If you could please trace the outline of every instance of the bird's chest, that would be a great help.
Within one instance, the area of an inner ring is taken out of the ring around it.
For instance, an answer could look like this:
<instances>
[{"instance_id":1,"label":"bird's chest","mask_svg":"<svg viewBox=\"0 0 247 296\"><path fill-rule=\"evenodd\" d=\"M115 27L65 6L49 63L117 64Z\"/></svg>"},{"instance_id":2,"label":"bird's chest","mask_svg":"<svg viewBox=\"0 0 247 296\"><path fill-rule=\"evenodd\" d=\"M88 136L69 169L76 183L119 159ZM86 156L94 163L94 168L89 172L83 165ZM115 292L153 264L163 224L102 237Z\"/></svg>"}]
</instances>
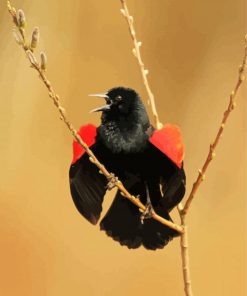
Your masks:
<instances>
[{"instance_id":1,"label":"bird's chest","mask_svg":"<svg viewBox=\"0 0 247 296\"><path fill-rule=\"evenodd\" d=\"M142 126L137 124L131 127L130 123L124 125L118 124L115 122L109 122L99 127L99 135L100 139L103 143L112 153L117 155L120 154L124 157L124 155L129 154L129 156L145 150L148 143L148 137L143 130Z\"/></svg>"}]
</instances>

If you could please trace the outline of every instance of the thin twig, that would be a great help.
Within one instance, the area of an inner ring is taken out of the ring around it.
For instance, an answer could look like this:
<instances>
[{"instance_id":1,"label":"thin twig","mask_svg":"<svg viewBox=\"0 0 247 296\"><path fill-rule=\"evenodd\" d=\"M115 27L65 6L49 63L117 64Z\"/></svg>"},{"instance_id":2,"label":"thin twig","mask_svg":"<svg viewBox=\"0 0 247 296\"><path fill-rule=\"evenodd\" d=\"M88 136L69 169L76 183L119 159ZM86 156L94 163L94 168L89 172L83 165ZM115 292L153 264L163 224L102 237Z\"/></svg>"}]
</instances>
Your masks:
<instances>
[{"instance_id":1,"label":"thin twig","mask_svg":"<svg viewBox=\"0 0 247 296\"><path fill-rule=\"evenodd\" d=\"M227 108L223 115L223 118L214 141L209 148L209 152L202 168L199 172L197 179L194 184L188 198L185 203L184 208L181 203L178 205L178 209L181 221L181 224L184 228L184 233L180 237L182 264L184 283L184 289L186 296L193 296L191 285L191 281L189 265L188 243L187 230L185 220L192 201L200 185L205 178L205 174L208 167L210 163L215 156L215 149L218 144L224 130L225 125L231 113L234 109L236 104L235 99L237 93L241 85L245 78L243 74L246 66L247 61L247 34L245 40L245 44L243 61L239 68L238 79L233 91L230 95L229 103Z\"/></svg>"},{"instance_id":2,"label":"thin twig","mask_svg":"<svg viewBox=\"0 0 247 296\"><path fill-rule=\"evenodd\" d=\"M229 117L231 113L234 109L236 105L235 100L235 98L239 89L241 85L245 79L244 75L244 71L246 66L247 54L247 34L245 37L245 42L244 55L242 63L239 68L239 70L237 82L233 90L230 95L229 103L227 108L223 115L223 119L222 120L216 136L212 144L210 145L208 154L206 159L203 165L202 169L199 170L199 173L197 179L194 183L191 191L185 203L185 205L182 210L182 214L187 214L188 211L192 201L200 185L205 178L205 174L210 163L215 156L215 149L219 142L224 130L226 124Z\"/></svg>"},{"instance_id":3,"label":"thin twig","mask_svg":"<svg viewBox=\"0 0 247 296\"><path fill-rule=\"evenodd\" d=\"M56 93L52 86L50 82L47 78L44 71L46 67L46 57L44 53L41 53L41 64L38 63L36 58L33 52L34 48L29 45L26 40L24 27L25 25L25 19L23 11L21 11L22 18L23 24L22 22L21 27L18 22L18 16L14 7L13 8L8 0L7 4L8 10L12 17L14 24L20 35L15 31L15 37L18 44L22 46L31 64L31 67L37 71L42 81L46 87L49 93L49 95L60 114L60 118L66 125L74 138L83 148L89 156L90 161L97 166L99 170L106 178L110 179L112 175L105 167L103 164L101 164L94 154L87 145L82 139L68 119L67 119L64 107L61 105L59 96ZM116 182L116 186L122 193L122 195L128 199L140 209L140 211L145 211L146 207L141 203L140 199L130 194L123 185L121 181ZM179 232L179 233L183 233L183 227L169 221L160 216L153 212L152 218L169 227ZM36 35L35 38L35 42L38 40L37 35L37 28L35 28L35 32L32 36Z\"/></svg>"},{"instance_id":4,"label":"thin twig","mask_svg":"<svg viewBox=\"0 0 247 296\"><path fill-rule=\"evenodd\" d=\"M148 96L148 102L151 106L152 113L154 117L155 123L157 129L161 129L163 126L159 119L158 113L156 108L154 96L152 92L148 81L147 76L149 72L145 67L145 66L142 60L140 48L142 44L142 42L137 40L136 33L134 27L134 18L129 13L129 11L125 0L119 0L121 1L122 9L120 10L122 14L125 18L127 22L129 29L130 34L134 44L134 47L132 51L138 62L143 80L144 85L146 89Z\"/></svg>"},{"instance_id":5,"label":"thin twig","mask_svg":"<svg viewBox=\"0 0 247 296\"><path fill-rule=\"evenodd\" d=\"M180 237L180 246L182 262L182 266L184 285L184 291L186 296L193 296L192 288L191 283L190 267L189 262L188 243L188 229L185 222L186 215L183 215L182 212L181 204L178 205L180 215L181 223L181 224L184 228L184 232Z\"/></svg>"}]
</instances>

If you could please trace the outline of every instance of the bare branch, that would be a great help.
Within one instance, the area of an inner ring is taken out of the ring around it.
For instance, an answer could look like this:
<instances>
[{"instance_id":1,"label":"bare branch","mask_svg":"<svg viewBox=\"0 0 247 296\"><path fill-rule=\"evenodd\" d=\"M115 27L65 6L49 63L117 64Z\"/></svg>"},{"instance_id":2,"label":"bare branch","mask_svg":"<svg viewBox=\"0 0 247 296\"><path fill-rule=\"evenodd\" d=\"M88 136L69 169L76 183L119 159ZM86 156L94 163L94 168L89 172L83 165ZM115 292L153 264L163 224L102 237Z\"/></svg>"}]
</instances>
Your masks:
<instances>
[{"instance_id":1,"label":"bare branch","mask_svg":"<svg viewBox=\"0 0 247 296\"><path fill-rule=\"evenodd\" d=\"M154 117L155 123L157 129L161 129L164 125L160 122L156 107L155 102L154 96L152 92L148 81L147 76L149 72L145 67L145 66L142 60L140 48L142 44L142 42L138 41L136 35L136 33L134 27L134 19L129 13L129 11L125 0L119 0L121 1L122 9L120 10L122 14L125 18L127 22L129 29L130 34L134 44L134 47L132 51L138 62L140 68L143 81L145 87L148 95L148 102L151 106L152 113Z\"/></svg>"},{"instance_id":2,"label":"bare branch","mask_svg":"<svg viewBox=\"0 0 247 296\"><path fill-rule=\"evenodd\" d=\"M192 201L200 185L205 178L205 174L209 164L215 156L215 149L218 144L224 130L225 125L228 119L230 114L234 109L236 104L235 99L237 93L241 85L245 78L243 74L246 66L247 61L247 34L245 40L245 44L243 61L239 68L238 79L236 85L234 89L230 95L229 103L227 108L223 115L223 118L214 141L210 146L208 155L203 166L199 171L199 174L194 184L187 200L184 207L183 207L181 202L178 206L178 209L182 225L184 229L184 233L180 237L182 264L184 283L184 289L186 296L193 296L191 285L191 279L189 265L188 240L187 233L187 229L185 221L186 217Z\"/></svg>"},{"instance_id":3,"label":"bare branch","mask_svg":"<svg viewBox=\"0 0 247 296\"><path fill-rule=\"evenodd\" d=\"M33 52L34 48L30 45L26 44L26 41L23 18L24 14L23 12L17 16L15 8L11 6L9 0L7 3L8 9L13 19L14 24L24 40L18 39L18 44L20 44L24 50L31 64L32 68L38 72L41 79L44 84L49 92L49 96L52 100L55 106L58 110L60 115L60 119L65 123L70 132L74 138L83 148L89 156L91 162L98 167L100 173L104 174L107 179L111 179L112 175L99 161L87 145L81 138L73 126L67 118L64 107L61 105L59 96L56 93L52 86L50 82L47 78L44 72L45 67L46 63L46 57L44 53L41 53L41 64L39 64ZM140 211L145 211L146 207L141 203L140 199L130 194L127 190L123 185L121 181L116 182L116 187L121 191L123 196L128 199L140 209ZM152 218L169 227L179 232L179 233L183 233L183 227L169 221L160 216L153 212ZM19 21L22 24L19 27Z\"/></svg>"},{"instance_id":4,"label":"bare branch","mask_svg":"<svg viewBox=\"0 0 247 296\"><path fill-rule=\"evenodd\" d=\"M247 61L247 34L245 37L245 42L244 55L242 63L239 68L238 77L237 82L233 90L230 95L229 102L228 106L226 110L223 114L223 118L222 120L216 136L212 144L210 145L208 154L206 159L203 165L202 169L199 170L199 173L197 179L194 183L191 191L187 199L184 207L182 211L184 215L187 214L188 211L192 201L200 185L205 178L205 174L210 163L213 159L215 156L215 150L219 142L224 130L226 124L229 117L231 113L234 109L236 105L235 98L239 89L241 85L245 79L244 75L244 71L246 66Z\"/></svg>"},{"instance_id":5,"label":"bare branch","mask_svg":"<svg viewBox=\"0 0 247 296\"><path fill-rule=\"evenodd\" d=\"M181 202L178 206L178 209L181 221L181 225L182 225L184 229L184 233L180 235L180 247L182 263L182 267L184 284L184 291L186 296L193 296L191 281L190 269L189 258L189 254L188 249L189 245L188 240L188 228L185 221L186 215L182 214L182 206Z\"/></svg>"}]
</instances>

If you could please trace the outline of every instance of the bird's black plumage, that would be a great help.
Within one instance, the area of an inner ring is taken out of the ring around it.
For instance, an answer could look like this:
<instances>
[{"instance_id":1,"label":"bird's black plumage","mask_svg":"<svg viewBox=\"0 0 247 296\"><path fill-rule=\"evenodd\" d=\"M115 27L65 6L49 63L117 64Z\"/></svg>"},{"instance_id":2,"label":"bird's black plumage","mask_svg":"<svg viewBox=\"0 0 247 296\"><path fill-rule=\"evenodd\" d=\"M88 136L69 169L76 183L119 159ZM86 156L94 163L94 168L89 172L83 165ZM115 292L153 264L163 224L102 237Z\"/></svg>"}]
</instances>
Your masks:
<instances>
[{"instance_id":1,"label":"bird's black plumage","mask_svg":"<svg viewBox=\"0 0 247 296\"><path fill-rule=\"evenodd\" d=\"M94 110L102 111L101 124L97 129L96 141L91 147L96 156L106 167L109 171L117 175L131 194L139 196L144 204L148 201L147 194L149 195L154 210L164 218L171 220L169 213L181 200L185 192L185 176L183 168L179 168L171 159L156 147L150 143L149 139L155 129L150 124L146 110L138 94L133 89L120 87L112 89L102 96L106 99L106 105ZM116 196L107 213L100 223L100 228L115 240L119 241L121 245L125 245L130 248L137 248L142 245L146 248L154 250L158 248L163 248L173 237L179 235L176 231L169 228L152 219L146 219L141 224L141 214L138 208L129 201L121 196L118 190ZM102 204L106 189L107 181L104 176L98 174L97 169L89 160L86 153L70 167L70 184L72 197L77 208L84 217L95 225L99 219L102 208Z\"/></svg>"}]
</instances>

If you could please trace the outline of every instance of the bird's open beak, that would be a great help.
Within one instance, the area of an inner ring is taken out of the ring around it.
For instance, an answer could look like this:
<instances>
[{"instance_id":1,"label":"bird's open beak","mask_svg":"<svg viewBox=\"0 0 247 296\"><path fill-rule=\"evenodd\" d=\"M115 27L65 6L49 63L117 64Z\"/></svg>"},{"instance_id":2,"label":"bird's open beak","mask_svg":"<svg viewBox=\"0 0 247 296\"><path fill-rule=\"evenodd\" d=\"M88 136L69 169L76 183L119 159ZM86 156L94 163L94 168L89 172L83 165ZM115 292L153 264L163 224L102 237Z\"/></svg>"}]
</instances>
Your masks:
<instances>
[{"instance_id":1,"label":"bird's open beak","mask_svg":"<svg viewBox=\"0 0 247 296\"><path fill-rule=\"evenodd\" d=\"M103 111L110 110L111 105L110 104L106 104L106 105L101 106L90 111L90 113Z\"/></svg>"},{"instance_id":2,"label":"bird's open beak","mask_svg":"<svg viewBox=\"0 0 247 296\"><path fill-rule=\"evenodd\" d=\"M102 98L109 99L109 95L108 97L107 93L99 93L97 94L89 94L89 96L97 97Z\"/></svg>"},{"instance_id":3,"label":"bird's open beak","mask_svg":"<svg viewBox=\"0 0 247 296\"><path fill-rule=\"evenodd\" d=\"M103 111L110 110L111 106L111 104L108 104L101 106L90 111L90 113ZM106 101L109 101L109 95L108 97L107 93L101 93L97 94L91 94L88 96L92 96L106 99Z\"/></svg>"}]
</instances>

